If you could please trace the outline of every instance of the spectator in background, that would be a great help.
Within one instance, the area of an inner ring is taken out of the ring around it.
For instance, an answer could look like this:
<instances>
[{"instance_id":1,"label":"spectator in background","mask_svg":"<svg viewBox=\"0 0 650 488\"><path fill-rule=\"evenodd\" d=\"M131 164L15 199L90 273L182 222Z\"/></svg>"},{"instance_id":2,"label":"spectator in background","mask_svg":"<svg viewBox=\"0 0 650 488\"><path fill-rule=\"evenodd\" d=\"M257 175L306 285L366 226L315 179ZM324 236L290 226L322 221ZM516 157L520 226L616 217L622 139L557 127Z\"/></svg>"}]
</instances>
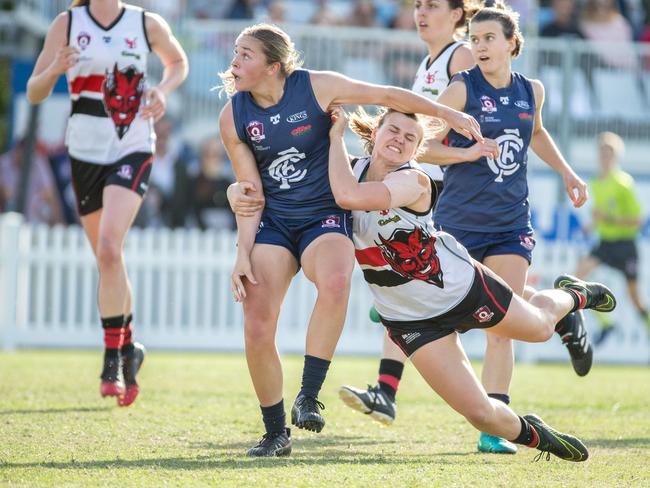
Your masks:
<instances>
[{"instance_id":1,"label":"spectator in background","mask_svg":"<svg viewBox=\"0 0 650 488\"><path fill-rule=\"evenodd\" d=\"M633 41L633 32L628 22L621 14L615 0L587 0L580 17L579 26L585 38L594 41L606 42L611 44L599 44L597 48L601 60L608 66L620 68L633 68L637 64L632 52L622 50L620 43L629 43Z\"/></svg>"},{"instance_id":2,"label":"spectator in background","mask_svg":"<svg viewBox=\"0 0 650 488\"><path fill-rule=\"evenodd\" d=\"M584 36L577 25L576 10L576 4L575 0L552 0L551 7L553 14L553 20L542 28L540 32L540 36L545 37L572 37L584 39Z\"/></svg>"},{"instance_id":3,"label":"spectator in background","mask_svg":"<svg viewBox=\"0 0 650 488\"><path fill-rule=\"evenodd\" d=\"M269 4L267 8L267 12L264 21L269 23L276 24L281 24L287 22L286 14L287 12L286 6L284 1L280 0L272 0Z\"/></svg>"},{"instance_id":4,"label":"spectator in background","mask_svg":"<svg viewBox=\"0 0 650 488\"><path fill-rule=\"evenodd\" d=\"M351 14L347 22L347 25L363 27L377 27L376 18L376 9L372 0L355 0Z\"/></svg>"},{"instance_id":5,"label":"spectator in background","mask_svg":"<svg viewBox=\"0 0 650 488\"><path fill-rule=\"evenodd\" d=\"M227 12L226 17L227 19L238 20L245 20L254 19L255 15L255 9L258 3L258 0L234 0L229 11Z\"/></svg>"},{"instance_id":6,"label":"spectator in background","mask_svg":"<svg viewBox=\"0 0 650 488\"><path fill-rule=\"evenodd\" d=\"M210 137L201 144L200 154L199 173L190 183L191 203L191 214L195 218L197 226L203 230L210 229L235 229L236 225L234 215L231 211L227 200L226 191L228 187L234 180L223 146L217 137Z\"/></svg>"},{"instance_id":7,"label":"spectator in background","mask_svg":"<svg viewBox=\"0 0 650 488\"><path fill-rule=\"evenodd\" d=\"M312 17L309 22L316 25L338 25L342 22L336 15L330 7L328 0L318 0L318 5L316 11Z\"/></svg>"},{"instance_id":8,"label":"spectator in background","mask_svg":"<svg viewBox=\"0 0 650 488\"><path fill-rule=\"evenodd\" d=\"M154 124L157 137L155 159L156 163L153 167L149 183L148 195L138 219L138 225L146 226L150 225L176 228L184 225L188 209L188 194L187 190L189 181L188 173L195 158L186 144L174 132L173 124L169 118L164 117Z\"/></svg>"},{"instance_id":9,"label":"spectator in background","mask_svg":"<svg viewBox=\"0 0 650 488\"><path fill-rule=\"evenodd\" d=\"M50 225L63 223L63 218L61 206L45 148L37 144L34 154L26 188L25 207L23 213L26 220L31 223L44 223ZM21 166L23 158L24 141L19 141L12 149L0 156L0 212L16 211L18 206L21 172Z\"/></svg>"},{"instance_id":10,"label":"spectator in background","mask_svg":"<svg viewBox=\"0 0 650 488\"><path fill-rule=\"evenodd\" d=\"M600 133L598 142L599 150L600 173L591 183L590 188L593 200L592 226L599 239L599 243L578 264L576 275L583 278L602 263L624 274L630 299L650 332L650 315L640 295L637 279L638 271L638 254L635 240L638 236L641 228L641 205L635 193L633 177L619 169L619 163L624 151L624 143L619 135L609 132ZM599 314L602 327L599 335L595 339L596 344L601 344L614 328L614 323Z\"/></svg>"},{"instance_id":11,"label":"spectator in background","mask_svg":"<svg viewBox=\"0 0 650 488\"><path fill-rule=\"evenodd\" d=\"M398 30L415 30L415 24L413 14L413 2L410 0L402 0L399 5L398 9L387 27Z\"/></svg>"}]
</instances>

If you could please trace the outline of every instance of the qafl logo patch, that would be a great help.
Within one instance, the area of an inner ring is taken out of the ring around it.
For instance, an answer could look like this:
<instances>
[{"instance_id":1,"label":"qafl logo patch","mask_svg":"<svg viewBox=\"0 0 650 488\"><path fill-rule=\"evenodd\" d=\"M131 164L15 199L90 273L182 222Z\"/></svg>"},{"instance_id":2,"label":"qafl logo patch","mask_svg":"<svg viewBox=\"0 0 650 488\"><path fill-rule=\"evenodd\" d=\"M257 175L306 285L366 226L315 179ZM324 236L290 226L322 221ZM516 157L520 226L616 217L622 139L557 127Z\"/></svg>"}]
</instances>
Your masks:
<instances>
[{"instance_id":1,"label":"qafl logo patch","mask_svg":"<svg viewBox=\"0 0 650 488\"><path fill-rule=\"evenodd\" d=\"M495 100L490 97L484 95L480 97L480 101L482 106L482 111L488 113L493 113L497 111L497 108Z\"/></svg>"},{"instance_id":2,"label":"qafl logo patch","mask_svg":"<svg viewBox=\"0 0 650 488\"><path fill-rule=\"evenodd\" d=\"M334 215L330 215L325 217L322 221L321 227L324 228L340 228L340 216Z\"/></svg>"},{"instance_id":3,"label":"qafl logo patch","mask_svg":"<svg viewBox=\"0 0 650 488\"><path fill-rule=\"evenodd\" d=\"M121 165L117 173L117 176L121 177L123 179L127 180L131 180L133 175L133 168L129 165Z\"/></svg>"},{"instance_id":4,"label":"qafl logo patch","mask_svg":"<svg viewBox=\"0 0 650 488\"><path fill-rule=\"evenodd\" d=\"M473 314L474 319L480 323L484 323L490 321L494 315L494 314L488 306L484 305L477 309Z\"/></svg>"},{"instance_id":5,"label":"qafl logo patch","mask_svg":"<svg viewBox=\"0 0 650 488\"><path fill-rule=\"evenodd\" d=\"M79 47L81 50L85 50L87 48L91 41L91 37L88 33L84 32L80 32L77 37L77 43Z\"/></svg>"},{"instance_id":6,"label":"qafl logo patch","mask_svg":"<svg viewBox=\"0 0 650 488\"><path fill-rule=\"evenodd\" d=\"M259 142L265 139L264 128L264 123L254 120L248 123L246 129L250 137L253 142Z\"/></svg>"}]
</instances>

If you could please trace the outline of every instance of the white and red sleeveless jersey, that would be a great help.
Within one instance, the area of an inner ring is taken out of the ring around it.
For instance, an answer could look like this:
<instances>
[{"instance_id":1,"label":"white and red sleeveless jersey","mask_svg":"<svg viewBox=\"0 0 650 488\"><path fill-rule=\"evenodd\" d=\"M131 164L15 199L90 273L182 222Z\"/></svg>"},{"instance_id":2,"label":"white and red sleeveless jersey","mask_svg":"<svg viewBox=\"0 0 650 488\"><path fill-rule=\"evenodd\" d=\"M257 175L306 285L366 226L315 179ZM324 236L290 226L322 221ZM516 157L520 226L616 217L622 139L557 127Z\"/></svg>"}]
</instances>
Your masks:
<instances>
[{"instance_id":1,"label":"white and red sleeveless jersey","mask_svg":"<svg viewBox=\"0 0 650 488\"><path fill-rule=\"evenodd\" d=\"M411 89L416 93L435 101L443 90L446 88L450 81L451 76L449 67L452 56L456 49L465 44L459 41L451 43L442 50L433 61L428 54L422 61L415 76L414 82ZM426 163L422 163L423 170L434 180L443 180L443 173L439 165Z\"/></svg>"},{"instance_id":2,"label":"white and red sleeveless jersey","mask_svg":"<svg viewBox=\"0 0 650 488\"><path fill-rule=\"evenodd\" d=\"M129 154L137 152L154 152L155 137L152 120L143 120L138 113L144 102L147 58L150 48L144 24L144 10L126 4L119 16L111 25L104 27L93 18L87 5L76 7L69 10L68 44L78 48L80 52L78 63L67 71L67 75L72 104L66 135L66 143L70 155L77 159L98 164L110 164Z\"/></svg>"},{"instance_id":3,"label":"white and red sleeveless jersey","mask_svg":"<svg viewBox=\"0 0 650 488\"><path fill-rule=\"evenodd\" d=\"M383 318L393 321L411 321L431 318L441 315L458 305L468 293L475 275L473 262L468 252L449 234L435 230L430 211L420 213L404 208L392 208L380 211L353 211L353 236L357 261L374 296L376 309ZM360 182L369 165L369 158L362 158L357 161L354 167L355 175ZM401 168L422 169L416 162L409 162Z\"/></svg>"}]
</instances>

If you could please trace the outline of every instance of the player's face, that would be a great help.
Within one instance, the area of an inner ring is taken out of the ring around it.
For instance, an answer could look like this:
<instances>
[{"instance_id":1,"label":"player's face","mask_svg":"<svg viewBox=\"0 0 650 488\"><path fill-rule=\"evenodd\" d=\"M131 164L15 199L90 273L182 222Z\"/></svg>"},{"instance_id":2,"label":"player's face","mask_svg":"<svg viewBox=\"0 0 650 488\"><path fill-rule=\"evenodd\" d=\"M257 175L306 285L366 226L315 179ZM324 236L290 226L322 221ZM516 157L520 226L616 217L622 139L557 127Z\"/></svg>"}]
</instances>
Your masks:
<instances>
[{"instance_id":1,"label":"player's face","mask_svg":"<svg viewBox=\"0 0 650 488\"><path fill-rule=\"evenodd\" d=\"M469 32L469 39L474 60L479 67L484 72L494 72L511 63L511 54L515 46L515 41L506 39L500 22L493 20L487 20L479 22L471 22Z\"/></svg>"},{"instance_id":2,"label":"player's face","mask_svg":"<svg viewBox=\"0 0 650 488\"><path fill-rule=\"evenodd\" d=\"M235 87L237 91L250 91L265 79L265 72L268 67L266 58L263 52L263 47L261 41L249 36L240 36L235 43L234 56L231 62L231 71L234 77L235 83Z\"/></svg>"},{"instance_id":3,"label":"player's face","mask_svg":"<svg viewBox=\"0 0 650 488\"><path fill-rule=\"evenodd\" d=\"M375 141L373 155L380 156L384 159L392 163L400 165L405 163L414 158L423 136L423 130L418 122L400 113L393 112L386 116L382 124L375 132Z\"/></svg>"},{"instance_id":4,"label":"player's face","mask_svg":"<svg viewBox=\"0 0 650 488\"><path fill-rule=\"evenodd\" d=\"M444 35L446 37L451 37L454 32L456 23L458 19L456 17L462 13L451 9L447 0L416 0L414 3L414 19L417 30L420 37L424 42L429 42Z\"/></svg>"}]
</instances>

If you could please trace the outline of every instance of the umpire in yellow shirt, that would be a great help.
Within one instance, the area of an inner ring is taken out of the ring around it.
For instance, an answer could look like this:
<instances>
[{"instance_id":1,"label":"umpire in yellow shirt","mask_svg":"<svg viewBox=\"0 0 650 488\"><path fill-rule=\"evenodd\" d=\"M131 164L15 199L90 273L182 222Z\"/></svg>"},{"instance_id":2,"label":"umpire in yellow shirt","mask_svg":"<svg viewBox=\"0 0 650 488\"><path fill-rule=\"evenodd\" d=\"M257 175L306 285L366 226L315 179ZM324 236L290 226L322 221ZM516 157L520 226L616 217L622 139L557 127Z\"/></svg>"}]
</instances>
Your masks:
<instances>
[{"instance_id":1,"label":"umpire in yellow shirt","mask_svg":"<svg viewBox=\"0 0 650 488\"><path fill-rule=\"evenodd\" d=\"M599 238L599 243L591 250L590 254L580 261L576 273L578 277L583 278L602 263L622 272L625 276L629 295L635 307L650 331L650 315L640 295L637 281L638 269L638 254L636 240L641 228L641 205L636 195L633 177L619 168L619 162L624 150L624 143L621 137L611 132L603 132L598 137L599 147L600 173L590 184L590 190L593 202L593 226ZM602 327L600 337L595 339L594 343L601 343L613 328L613 324L603 321L605 317L601 317Z\"/></svg>"}]
</instances>

